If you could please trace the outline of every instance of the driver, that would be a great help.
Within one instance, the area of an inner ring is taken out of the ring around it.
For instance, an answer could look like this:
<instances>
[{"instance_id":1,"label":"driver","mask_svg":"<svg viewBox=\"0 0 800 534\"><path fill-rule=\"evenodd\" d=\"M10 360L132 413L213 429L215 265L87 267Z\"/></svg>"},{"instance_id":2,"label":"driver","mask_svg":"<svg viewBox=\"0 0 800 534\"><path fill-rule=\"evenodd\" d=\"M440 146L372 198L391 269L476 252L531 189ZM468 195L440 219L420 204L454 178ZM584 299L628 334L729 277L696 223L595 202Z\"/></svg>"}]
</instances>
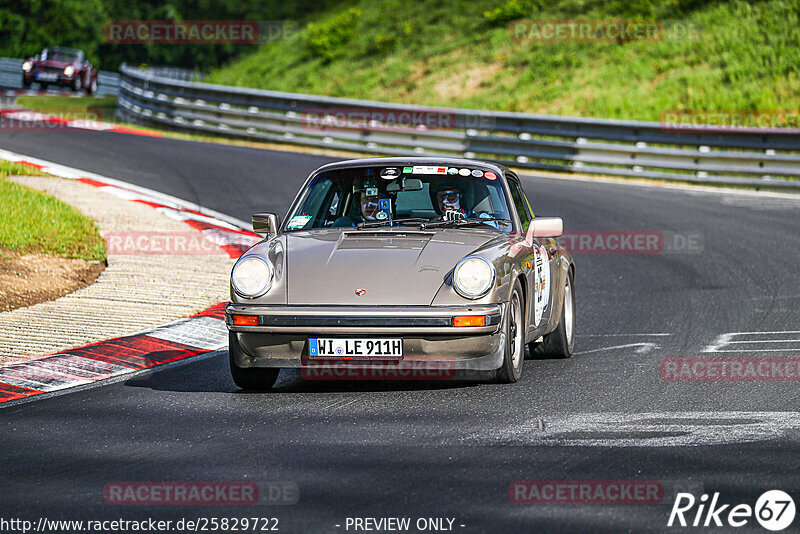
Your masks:
<instances>
[{"instance_id":1,"label":"driver","mask_svg":"<svg viewBox=\"0 0 800 534\"><path fill-rule=\"evenodd\" d=\"M438 190L436 195L438 206L438 211L443 214L445 211L454 210L464 214L466 212L461 208L462 192L459 188L451 187L445 187Z\"/></svg>"},{"instance_id":2,"label":"driver","mask_svg":"<svg viewBox=\"0 0 800 534\"><path fill-rule=\"evenodd\" d=\"M367 195L367 192L374 192L370 190L360 193L360 198L361 214L365 221L373 221L377 220L375 215L379 210L379 205L380 195ZM377 192L377 188L374 188L375 192Z\"/></svg>"},{"instance_id":3,"label":"driver","mask_svg":"<svg viewBox=\"0 0 800 534\"><path fill-rule=\"evenodd\" d=\"M450 211L454 211L466 218L472 217L487 218L491 218L491 214L483 211L477 213L473 211L472 205L474 201L474 189L470 194L468 184L465 189L460 183L444 183L433 189L436 194L431 196L436 200L434 206L438 214L444 217L446 212ZM497 222L486 222L485 224L498 228Z\"/></svg>"},{"instance_id":4,"label":"driver","mask_svg":"<svg viewBox=\"0 0 800 534\"><path fill-rule=\"evenodd\" d=\"M444 216L446 212L457 213L464 217L468 216L468 206L467 195L463 184L449 180L438 183L431 183L430 196L434 208L439 215Z\"/></svg>"}]
</instances>

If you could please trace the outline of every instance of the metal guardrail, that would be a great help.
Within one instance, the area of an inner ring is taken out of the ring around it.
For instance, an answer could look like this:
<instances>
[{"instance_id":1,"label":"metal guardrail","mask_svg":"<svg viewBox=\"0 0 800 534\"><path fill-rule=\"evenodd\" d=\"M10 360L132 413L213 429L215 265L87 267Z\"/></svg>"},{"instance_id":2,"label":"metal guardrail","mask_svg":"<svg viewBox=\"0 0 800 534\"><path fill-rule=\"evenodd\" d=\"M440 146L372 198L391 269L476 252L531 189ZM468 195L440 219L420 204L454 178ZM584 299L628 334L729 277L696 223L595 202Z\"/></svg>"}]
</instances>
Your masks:
<instances>
[{"instance_id":1,"label":"metal guardrail","mask_svg":"<svg viewBox=\"0 0 800 534\"><path fill-rule=\"evenodd\" d=\"M21 67L24 60L20 59L0 57L0 88L11 90L30 90L22 86L22 72ZM98 96L117 95L120 81L120 74L116 72L100 70L98 74ZM51 93L58 93L69 92L69 89L52 86L47 90ZM31 88L31 92L38 92Z\"/></svg>"},{"instance_id":2,"label":"metal guardrail","mask_svg":"<svg viewBox=\"0 0 800 534\"><path fill-rule=\"evenodd\" d=\"M655 122L626 121L416 106L231 87L167 78L159 72L122 66L117 113L125 121L188 132L376 154L450 156L486 159L517 167L552 171L676 180L692 182L800 189L800 161L800 133L792 130L737 131L708 128L676 130ZM412 118L407 123L398 117Z\"/></svg>"}]
</instances>

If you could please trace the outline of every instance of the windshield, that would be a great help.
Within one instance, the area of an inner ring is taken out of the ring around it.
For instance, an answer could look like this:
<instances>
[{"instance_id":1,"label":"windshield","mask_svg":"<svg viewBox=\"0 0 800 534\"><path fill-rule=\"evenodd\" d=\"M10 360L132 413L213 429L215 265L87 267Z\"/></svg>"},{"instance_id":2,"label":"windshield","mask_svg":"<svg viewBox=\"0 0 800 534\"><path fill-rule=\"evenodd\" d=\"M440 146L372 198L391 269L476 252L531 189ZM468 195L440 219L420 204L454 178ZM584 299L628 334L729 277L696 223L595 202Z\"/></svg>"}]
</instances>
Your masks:
<instances>
[{"instance_id":1,"label":"windshield","mask_svg":"<svg viewBox=\"0 0 800 534\"><path fill-rule=\"evenodd\" d=\"M285 229L289 231L325 228L392 225L396 226L419 225L435 221L467 219L486 219L485 223L469 226L475 228L492 228L506 233L512 230L508 205L499 177L494 172L472 167L410 166L406 167L363 167L339 169L321 173L312 180L290 214Z\"/></svg>"},{"instance_id":2,"label":"windshield","mask_svg":"<svg viewBox=\"0 0 800 534\"><path fill-rule=\"evenodd\" d=\"M53 48L55 49L44 49L40 55L41 60L49 60L71 62L79 58L79 51L72 50Z\"/></svg>"}]
</instances>

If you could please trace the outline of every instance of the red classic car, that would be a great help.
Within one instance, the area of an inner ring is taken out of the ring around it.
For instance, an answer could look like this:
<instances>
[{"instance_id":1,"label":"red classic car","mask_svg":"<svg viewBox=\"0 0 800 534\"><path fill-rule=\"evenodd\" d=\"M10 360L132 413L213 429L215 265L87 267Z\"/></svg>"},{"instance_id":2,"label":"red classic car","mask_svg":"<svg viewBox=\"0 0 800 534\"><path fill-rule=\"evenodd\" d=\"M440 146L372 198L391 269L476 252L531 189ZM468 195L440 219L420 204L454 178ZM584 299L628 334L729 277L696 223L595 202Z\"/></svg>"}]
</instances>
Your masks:
<instances>
[{"instance_id":1,"label":"red classic car","mask_svg":"<svg viewBox=\"0 0 800 534\"><path fill-rule=\"evenodd\" d=\"M98 72L86 59L84 54L81 50L64 47L47 47L37 56L29 58L22 65L23 76L22 81L24 87L29 88L34 82L38 83L41 89L45 89L50 85L69 87L74 91L86 90L88 94L96 93L98 84Z\"/></svg>"}]
</instances>

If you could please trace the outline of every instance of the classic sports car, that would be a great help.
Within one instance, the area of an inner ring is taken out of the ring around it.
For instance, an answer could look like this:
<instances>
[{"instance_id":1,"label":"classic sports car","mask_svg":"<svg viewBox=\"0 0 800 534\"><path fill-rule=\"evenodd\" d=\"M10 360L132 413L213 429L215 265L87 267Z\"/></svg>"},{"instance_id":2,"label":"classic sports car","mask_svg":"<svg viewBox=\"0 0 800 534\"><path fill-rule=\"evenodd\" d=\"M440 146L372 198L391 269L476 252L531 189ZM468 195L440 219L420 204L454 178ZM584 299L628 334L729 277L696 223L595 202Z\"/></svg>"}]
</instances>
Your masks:
<instances>
[{"instance_id":1,"label":"classic sports car","mask_svg":"<svg viewBox=\"0 0 800 534\"><path fill-rule=\"evenodd\" d=\"M518 176L503 166L472 160L416 158L380 158L339 162L323 166L309 176L281 225L276 214L253 214L253 230L266 238L239 258L231 273L231 302L226 311L231 374L236 385L247 390L271 388L281 368L300 368L302 377L321 368L347 369L346 377L398 377L389 370L401 368L430 370L439 368L441 379L480 378L512 383L521 377L526 344L534 356L569 358L574 347L574 263L569 253L554 239L563 233L561 218L534 218Z\"/></svg>"},{"instance_id":2,"label":"classic sports car","mask_svg":"<svg viewBox=\"0 0 800 534\"><path fill-rule=\"evenodd\" d=\"M29 58L22 65L23 76L22 81L24 87L28 88L36 81L44 91L49 85L55 85L69 87L74 91L86 90L88 94L96 93L98 85L98 72L86 59L83 52L77 49L62 47L47 47L37 56Z\"/></svg>"}]
</instances>

